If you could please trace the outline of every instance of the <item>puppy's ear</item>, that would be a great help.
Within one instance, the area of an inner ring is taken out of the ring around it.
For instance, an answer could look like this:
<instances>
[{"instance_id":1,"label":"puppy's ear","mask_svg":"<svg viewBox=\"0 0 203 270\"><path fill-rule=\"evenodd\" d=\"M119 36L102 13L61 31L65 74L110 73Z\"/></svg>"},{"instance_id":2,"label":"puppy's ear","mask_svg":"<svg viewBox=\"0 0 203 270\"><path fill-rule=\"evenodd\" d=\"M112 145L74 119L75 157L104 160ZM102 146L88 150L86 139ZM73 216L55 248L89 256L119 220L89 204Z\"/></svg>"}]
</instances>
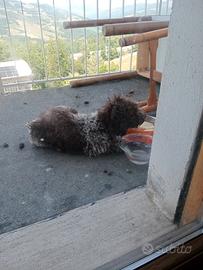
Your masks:
<instances>
[{"instance_id":1,"label":"puppy's ear","mask_svg":"<svg viewBox=\"0 0 203 270\"><path fill-rule=\"evenodd\" d=\"M36 127L40 125L40 121L37 117L37 119L30 121L32 122L28 122L24 125L29 129L30 129L34 127Z\"/></svg>"}]
</instances>

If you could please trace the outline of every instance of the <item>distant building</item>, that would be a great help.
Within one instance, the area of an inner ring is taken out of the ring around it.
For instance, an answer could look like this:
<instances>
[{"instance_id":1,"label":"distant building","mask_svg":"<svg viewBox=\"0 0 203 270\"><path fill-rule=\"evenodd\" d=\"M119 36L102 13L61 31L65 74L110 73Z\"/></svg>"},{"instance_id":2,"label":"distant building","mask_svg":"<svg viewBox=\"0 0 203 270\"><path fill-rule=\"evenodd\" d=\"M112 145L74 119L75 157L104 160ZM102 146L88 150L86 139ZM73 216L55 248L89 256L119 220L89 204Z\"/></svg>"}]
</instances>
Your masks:
<instances>
[{"instance_id":1,"label":"distant building","mask_svg":"<svg viewBox=\"0 0 203 270\"><path fill-rule=\"evenodd\" d=\"M76 60L80 59L83 55L83 53L74 53L73 58L74 56L74 60Z\"/></svg>"},{"instance_id":2,"label":"distant building","mask_svg":"<svg viewBox=\"0 0 203 270\"><path fill-rule=\"evenodd\" d=\"M32 71L28 64L23 60L18 60L14 61L0 62L0 92L14 92L19 91L32 90L32 84L27 84L26 81L31 81L33 76L32 75ZM26 82L22 84L17 84L20 82ZM6 86L8 84L13 84L15 85L10 85Z\"/></svg>"}]
</instances>

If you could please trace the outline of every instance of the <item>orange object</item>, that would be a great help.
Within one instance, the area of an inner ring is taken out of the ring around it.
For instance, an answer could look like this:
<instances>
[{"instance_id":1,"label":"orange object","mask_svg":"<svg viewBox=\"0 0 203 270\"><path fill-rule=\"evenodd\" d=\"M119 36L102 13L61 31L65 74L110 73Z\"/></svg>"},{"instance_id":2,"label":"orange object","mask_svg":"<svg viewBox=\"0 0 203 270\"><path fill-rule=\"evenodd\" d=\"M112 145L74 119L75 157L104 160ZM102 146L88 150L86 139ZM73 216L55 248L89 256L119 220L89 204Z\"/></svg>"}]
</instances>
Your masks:
<instances>
[{"instance_id":1,"label":"orange object","mask_svg":"<svg viewBox=\"0 0 203 270\"><path fill-rule=\"evenodd\" d=\"M137 133L139 134L129 134L122 137L122 140L126 141L127 143L132 142L141 142L147 144L152 144L153 137L149 135L145 134L141 134Z\"/></svg>"},{"instance_id":2,"label":"orange object","mask_svg":"<svg viewBox=\"0 0 203 270\"><path fill-rule=\"evenodd\" d=\"M127 134L140 134L153 136L154 132L153 130L149 130L142 128L130 128L127 130Z\"/></svg>"}]
</instances>

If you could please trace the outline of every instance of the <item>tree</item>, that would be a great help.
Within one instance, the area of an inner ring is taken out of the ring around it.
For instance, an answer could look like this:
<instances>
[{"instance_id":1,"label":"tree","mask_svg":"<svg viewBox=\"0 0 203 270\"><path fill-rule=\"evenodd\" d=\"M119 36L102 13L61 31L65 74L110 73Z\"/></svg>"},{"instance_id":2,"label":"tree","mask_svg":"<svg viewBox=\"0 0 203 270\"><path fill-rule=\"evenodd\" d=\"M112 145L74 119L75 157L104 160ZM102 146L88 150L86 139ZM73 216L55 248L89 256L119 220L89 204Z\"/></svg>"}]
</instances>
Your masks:
<instances>
[{"instance_id":1,"label":"tree","mask_svg":"<svg viewBox=\"0 0 203 270\"><path fill-rule=\"evenodd\" d=\"M106 40L103 36L99 36L98 45L99 52L97 56L97 48L96 35L87 35L86 60L84 57L84 38L78 38L73 40L73 49L70 40L58 39L57 45L55 38L45 42L43 47L41 40L34 40L30 38L28 39L26 44L24 39L15 39L15 43L14 46L16 54L16 58L25 60L30 66L35 80L46 80L46 78L55 78L76 76L85 74L85 61L87 61L87 74L92 75L98 73L105 73L109 71L109 65L108 61L110 57L110 71L116 71L120 67L111 60L119 57L119 54L117 50L118 44L118 37L113 37L109 40L110 44L110 53L108 56ZM8 61L10 58L9 44L7 40L1 39L0 42L0 61ZM52 82L40 82L33 85L34 88L58 87L66 85L68 81L59 81ZM80 53L82 56L74 60L74 74L72 74L72 59L71 55L73 52L73 59L75 53ZM96 66L99 62L99 67ZM97 57L99 58L97 64ZM44 53L42 52L44 47Z\"/></svg>"},{"instance_id":2,"label":"tree","mask_svg":"<svg viewBox=\"0 0 203 270\"><path fill-rule=\"evenodd\" d=\"M1 41L0 39L0 61L8 61L8 60L10 57L9 47L7 43L2 39Z\"/></svg>"},{"instance_id":3,"label":"tree","mask_svg":"<svg viewBox=\"0 0 203 270\"><path fill-rule=\"evenodd\" d=\"M47 76L51 78L55 78L66 77L70 76L71 68L71 62L69 49L68 49L63 40L58 40L58 47L55 40L50 40L46 45L47 55L46 53L47 71ZM54 86L58 86L56 87L62 86L66 84L67 83L61 80L62 81L57 81L51 84Z\"/></svg>"},{"instance_id":4,"label":"tree","mask_svg":"<svg viewBox=\"0 0 203 270\"><path fill-rule=\"evenodd\" d=\"M43 56L42 49L42 45L40 41L35 41L29 40L28 43L28 51L27 48L24 42L18 43L17 43L15 47L16 49L16 56L17 58L25 60L30 66L35 80L44 80L46 76L46 71L45 73L46 68L45 64L46 60ZM32 86L35 88L43 88L47 87L47 84L43 82L44 83L37 83Z\"/></svg>"}]
</instances>

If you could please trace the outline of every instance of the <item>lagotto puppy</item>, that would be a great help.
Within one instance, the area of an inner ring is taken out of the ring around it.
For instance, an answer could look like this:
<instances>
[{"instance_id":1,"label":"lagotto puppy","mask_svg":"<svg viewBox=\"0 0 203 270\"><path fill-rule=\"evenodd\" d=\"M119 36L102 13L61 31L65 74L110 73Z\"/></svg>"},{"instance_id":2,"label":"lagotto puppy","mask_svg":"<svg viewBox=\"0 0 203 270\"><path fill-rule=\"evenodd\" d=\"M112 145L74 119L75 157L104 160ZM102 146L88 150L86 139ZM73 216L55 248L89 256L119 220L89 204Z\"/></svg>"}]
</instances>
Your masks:
<instances>
[{"instance_id":1,"label":"lagotto puppy","mask_svg":"<svg viewBox=\"0 0 203 270\"><path fill-rule=\"evenodd\" d=\"M115 96L108 100L107 103L94 114L80 114L74 109L63 106L58 106L50 109L43 113L36 119L31 122L27 125L30 130L31 142L38 147L50 147L64 152L83 153L89 156L97 156L115 151L118 147L119 137L125 134L128 128L137 127L143 123L146 115L140 110L135 102L125 97L119 96Z\"/></svg>"}]
</instances>

